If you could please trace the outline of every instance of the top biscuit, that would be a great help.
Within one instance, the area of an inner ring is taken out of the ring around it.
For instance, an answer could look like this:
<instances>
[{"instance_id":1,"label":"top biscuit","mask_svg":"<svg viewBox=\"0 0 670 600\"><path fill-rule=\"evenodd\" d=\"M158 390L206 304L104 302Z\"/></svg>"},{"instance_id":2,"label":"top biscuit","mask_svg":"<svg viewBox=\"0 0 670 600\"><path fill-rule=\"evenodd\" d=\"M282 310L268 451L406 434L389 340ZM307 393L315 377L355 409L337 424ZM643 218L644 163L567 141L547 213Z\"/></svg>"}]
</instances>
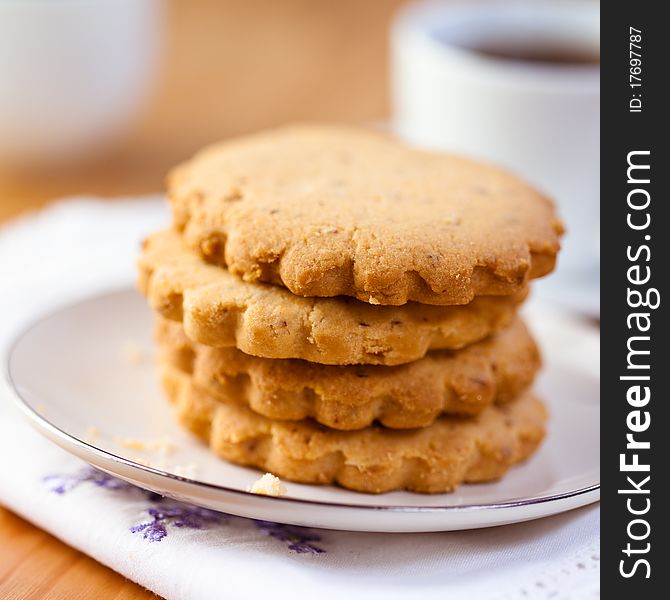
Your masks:
<instances>
[{"instance_id":1,"label":"top biscuit","mask_svg":"<svg viewBox=\"0 0 670 600\"><path fill-rule=\"evenodd\" d=\"M524 287L528 279L545 275L554 268L562 226L550 201L530 186L503 170L462 158L412 149L382 135L349 127L309 125L287 127L214 145L171 172L168 185L175 226L207 261L223 265L246 280L281 284L298 296L326 296L347 295L372 304L400 305L410 301L444 305L469 303L475 295L509 295Z\"/></svg>"}]
</instances>

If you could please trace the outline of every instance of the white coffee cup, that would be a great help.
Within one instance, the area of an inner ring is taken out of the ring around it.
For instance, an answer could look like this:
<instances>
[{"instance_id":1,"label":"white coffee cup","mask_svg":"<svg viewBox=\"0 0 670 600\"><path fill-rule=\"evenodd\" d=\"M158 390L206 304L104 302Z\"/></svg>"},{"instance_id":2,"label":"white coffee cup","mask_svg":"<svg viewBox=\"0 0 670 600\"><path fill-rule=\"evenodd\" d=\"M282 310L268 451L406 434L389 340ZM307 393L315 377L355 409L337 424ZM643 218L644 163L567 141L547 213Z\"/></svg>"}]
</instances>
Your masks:
<instances>
[{"instance_id":1,"label":"white coffee cup","mask_svg":"<svg viewBox=\"0 0 670 600\"><path fill-rule=\"evenodd\" d=\"M592 2L519 0L510 2L425 2L409 6L398 14L392 32L393 127L398 134L419 145L448 150L498 163L515 171L554 198L568 229L560 259L561 273L592 280L596 279L599 259L599 56L599 6ZM506 44L532 49L535 45L588 53L596 57L593 64L575 64L521 61L491 55L478 50L485 46L503 49Z\"/></svg>"},{"instance_id":2,"label":"white coffee cup","mask_svg":"<svg viewBox=\"0 0 670 600\"><path fill-rule=\"evenodd\" d=\"M0 164L28 164L68 160L99 148L120 132L137 112L150 89L158 57L162 8L160 0L0 0Z\"/></svg>"}]
</instances>

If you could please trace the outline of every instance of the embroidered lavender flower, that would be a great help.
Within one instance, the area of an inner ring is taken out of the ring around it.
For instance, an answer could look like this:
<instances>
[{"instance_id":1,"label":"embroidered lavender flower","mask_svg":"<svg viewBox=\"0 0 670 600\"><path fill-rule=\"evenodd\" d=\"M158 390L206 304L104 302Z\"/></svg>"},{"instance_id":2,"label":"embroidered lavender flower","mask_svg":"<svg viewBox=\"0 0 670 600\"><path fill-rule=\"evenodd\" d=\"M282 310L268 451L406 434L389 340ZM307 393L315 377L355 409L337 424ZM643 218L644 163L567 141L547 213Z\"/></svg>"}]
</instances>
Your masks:
<instances>
[{"instance_id":1,"label":"embroidered lavender flower","mask_svg":"<svg viewBox=\"0 0 670 600\"><path fill-rule=\"evenodd\" d=\"M305 528L266 521L258 520L253 522L264 534L287 543L289 549L297 553L306 554L319 554L326 551L310 542L320 542L320 536Z\"/></svg>"},{"instance_id":2,"label":"embroidered lavender flower","mask_svg":"<svg viewBox=\"0 0 670 600\"><path fill-rule=\"evenodd\" d=\"M157 502L161 500L161 496L151 491L142 489L90 466L86 466L73 474L51 474L42 478L52 492L59 494L65 494L85 482L91 483L98 487L114 491L120 491L128 493L140 493L148 498L149 500Z\"/></svg>"},{"instance_id":3,"label":"embroidered lavender flower","mask_svg":"<svg viewBox=\"0 0 670 600\"><path fill-rule=\"evenodd\" d=\"M84 483L89 483L106 490L128 494L139 494L155 504L145 510L151 519L135 524L128 530L132 533L141 533L143 539L153 542L159 542L167 536L170 527L193 529L204 529L213 524L222 524L228 522L229 516L222 513L192 505L168 500L157 494L133 485L90 466L87 466L72 474L53 474L45 476L43 480L52 492L63 495ZM326 551L313 543L321 541L320 536L305 528L264 521L254 521L256 528L265 535L286 543L289 550L301 554L320 554Z\"/></svg>"},{"instance_id":4,"label":"embroidered lavender flower","mask_svg":"<svg viewBox=\"0 0 670 600\"><path fill-rule=\"evenodd\" d=\"M156 508L148 508L147 512L151 518L150 521L137 524L130 528L131 533L142 533L143 538L151 542L161 541L167 534L167 526L182 527L190 529L204 529L210 524L218 524L224 521L224 515L208 509L190 505L181 504L168 507Z\"/></svg>"}]
</instances>

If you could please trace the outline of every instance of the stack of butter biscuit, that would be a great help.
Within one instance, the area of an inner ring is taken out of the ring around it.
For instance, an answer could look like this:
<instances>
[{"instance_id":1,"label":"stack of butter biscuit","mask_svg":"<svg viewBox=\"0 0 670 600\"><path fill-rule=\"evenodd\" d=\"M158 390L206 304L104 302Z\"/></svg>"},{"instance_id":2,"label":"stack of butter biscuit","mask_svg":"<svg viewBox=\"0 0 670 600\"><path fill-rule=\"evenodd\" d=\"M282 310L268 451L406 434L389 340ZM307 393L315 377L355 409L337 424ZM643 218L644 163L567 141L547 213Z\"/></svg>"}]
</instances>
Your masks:
<instances>
[{"instance_id":1,"label":"stack of butter biscuit","mask_svg":"<svg viewBox=\"0 0 670 600\"><path fill-rule=\"evenodd\" d=\"M168 191L174 226L146 239L139 264L141 289L156 314L156 335L162 384L183 425L207 442L221 458L303 483L337 484L353 490L376 493L402 488L419 492L446 492L462 483L494 480L535 451L545 434L546 409L530 388L541 364L537 346L517 312L528 293L528 282L554 269L562 227L549 200L509 173L470 160L408 148L384 135L354 128L316 125L287 127L211 146L171 172Z\"/></svg>"}]
</instances>

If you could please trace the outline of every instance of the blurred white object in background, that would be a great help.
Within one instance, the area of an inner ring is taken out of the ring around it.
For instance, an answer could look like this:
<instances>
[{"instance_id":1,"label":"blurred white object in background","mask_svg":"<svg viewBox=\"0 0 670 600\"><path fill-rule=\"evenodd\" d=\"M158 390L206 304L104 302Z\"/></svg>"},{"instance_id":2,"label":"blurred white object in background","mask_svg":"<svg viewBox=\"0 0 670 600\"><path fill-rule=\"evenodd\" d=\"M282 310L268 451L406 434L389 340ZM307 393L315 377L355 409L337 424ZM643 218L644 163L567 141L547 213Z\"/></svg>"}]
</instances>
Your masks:
<instances>
[{"instance_id":1,"label":"blurred white object in background","mask_svg":"<svg viewBox=\"0 0 670 600\"><path fill-rule=\"evenodd\" d=\"M397 134L420 145L453 151L493 161L516 171L555 199L568 230L563 242L558 273L541 285L542 291L591 313L599 311L599 103L599 4L564 0L492 2L425 2L414 4L399 13L392 32L393 126Z\"/></svg>"},{"instance_id":2,"label":"blurred white object in background","mask_svg":"<svg viewBox=\"0 0 670 600\"><path fill-rule=\"evenodd\" d=\"M102 147L120 133L138 111L150 88L158 61L162 8L160 0L0 0L0 164L20 165L68 160Z\"/></svg>"}]
</instances>

